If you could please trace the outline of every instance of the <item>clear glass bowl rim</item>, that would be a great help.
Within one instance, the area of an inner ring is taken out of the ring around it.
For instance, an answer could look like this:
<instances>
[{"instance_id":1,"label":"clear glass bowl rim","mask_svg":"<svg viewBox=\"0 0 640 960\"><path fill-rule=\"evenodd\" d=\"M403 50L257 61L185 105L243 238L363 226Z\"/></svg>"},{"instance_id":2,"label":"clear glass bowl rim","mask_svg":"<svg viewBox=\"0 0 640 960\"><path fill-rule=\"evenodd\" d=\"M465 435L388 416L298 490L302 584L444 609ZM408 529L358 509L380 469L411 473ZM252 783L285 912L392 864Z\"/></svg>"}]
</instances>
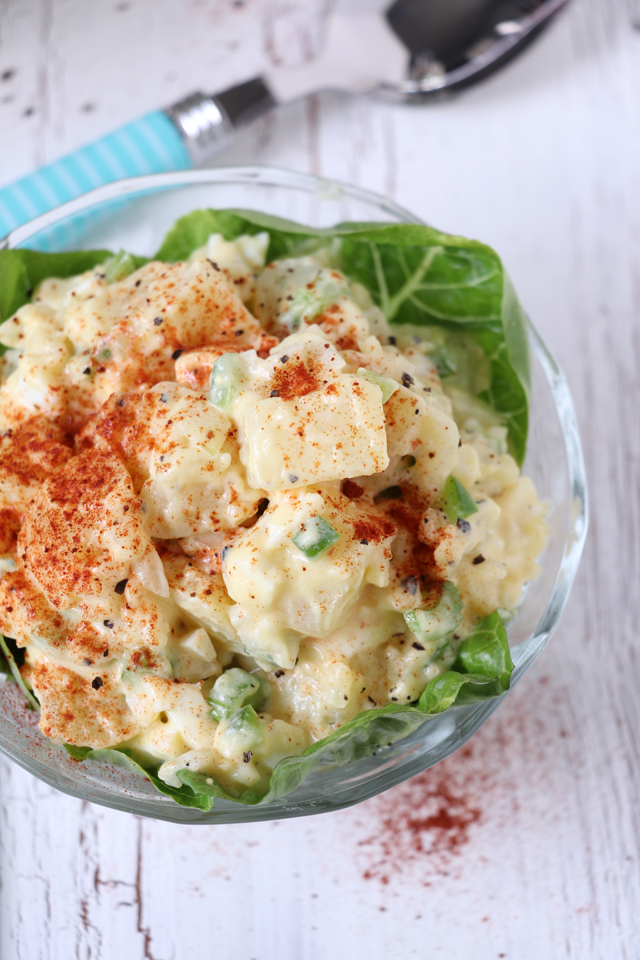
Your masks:
<instances>
[{"instance_id":1,"label":"clear glass bowl rim","mask_svg":"<svg viewBox=\"0 0 640 960\"><path fill-rule=\"evenodd\" d=\"M113 182L65 203L17 228L0 240L0 250L23 246L29 239L69 218L128 196L166 189L203 185L258 185L296 190L312 195L334 192L376 208L396 222L423 224L422 220L396 203L364 188L309 174L261 165L244 165L140 176ZM527 658L514 669L511 686L515 685L539 656L557 627L577 572L588 529L588 499L585 468L575 411L566 379L557 362L533 324L528 317L531 348L535 359L539 362L553 396L565 443L572 517L565 548L551 595L535 629L527 641ZM155 797L157 810L149 811L149 803L112 795L107 789L101 797L70 780L62 782L56 772L27 756L0 744L0 752L43 781L69 795L115 809L171 822L212 824L226 822L244 822L312 815L330 809L340 809L376 795L422 772L431 765L421 754L394 766L383 765L361 784L356 796L335 800L325 806L297 801L295 792L277 805L233 806L238 815L223 815L217 800L209 815L193 809L194 816L159 794ZM434 762L444 759L463 745L504 700L500 698L479 705L464 726L464 734L447 750L442 752ZM225 803L225 814L231 809Z\"/></svg>"}]
</instances>

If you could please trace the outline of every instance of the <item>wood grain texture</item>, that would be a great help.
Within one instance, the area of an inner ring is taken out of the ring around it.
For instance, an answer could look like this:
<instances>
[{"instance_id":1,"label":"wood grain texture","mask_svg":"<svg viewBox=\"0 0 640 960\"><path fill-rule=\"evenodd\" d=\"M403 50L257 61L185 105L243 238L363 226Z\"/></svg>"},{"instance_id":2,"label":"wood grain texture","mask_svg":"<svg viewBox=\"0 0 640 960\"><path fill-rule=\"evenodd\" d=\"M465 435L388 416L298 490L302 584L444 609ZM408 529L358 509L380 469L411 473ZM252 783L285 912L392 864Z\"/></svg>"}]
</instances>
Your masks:
<instances>
[{"instance_id":1,"label":"wood grain texture","mask_svg":"<svg viewBox=\"0 0 640 960\"><path fill-rule=\"evenodd\" d=\"M349 811L296 821L200 829L143 821L61 796L9 763L0 760L0 959L167 960L207 956L245 960L323 960L327 957L395 960L406 957L633 960L640 957L640 661L638 640L640 564L640 207L640 32L632 27L638 10L628 0L576 0L551 31L508 69L456 101L428 108L392 107L336 94L323 94L268 116L244 133L219 163L265 162L350 181L387 194L444 230L480 237L501 251L527 308L567 372L580 418L592 495L592 523L585 559L560 629L541 661L473 740L469 752L435 768L464 810L474 812L460 847L438 849L438 830L424 832L436 846L418 855L402 841L394 869L383 864L383 825L401 802L400 788ZM79 2L75 0L0 0L0 182L5 182L141 113L196 89L214 90L280 61L310 56L324 4L289 0ZM428 782L419 780L416 798L429 794Z\"/></svg>"}]
</instances>

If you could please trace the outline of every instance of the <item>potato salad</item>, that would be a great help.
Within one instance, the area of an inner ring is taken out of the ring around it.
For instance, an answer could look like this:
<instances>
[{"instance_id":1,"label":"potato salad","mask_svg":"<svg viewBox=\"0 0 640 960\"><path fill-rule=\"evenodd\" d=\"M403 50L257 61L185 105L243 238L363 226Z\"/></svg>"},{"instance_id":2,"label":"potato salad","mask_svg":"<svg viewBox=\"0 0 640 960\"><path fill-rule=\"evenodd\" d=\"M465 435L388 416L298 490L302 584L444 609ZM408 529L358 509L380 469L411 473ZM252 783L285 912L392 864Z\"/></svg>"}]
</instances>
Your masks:
<instances>
[{"instance_id":1,"label":"potato salad","mask_svg":"<svg viewBox=\"0 0 640 960\"><path fill-rule=\"evenodd\" d=\"M384 281L386 248L371 260L375 286L352 250L350 262L339 235L295 237L280 246L259 223L244 231L213 231L183 257L144 261L121 251L76 274L46 275L1 327L0 417L0 621L5 651L40 709L40 730L79 759L117 749L151 773L157 786L175 797L197 783L227 798L265 797L278 764L374 715L422 709L422 719L451 705L464 684L496 695L506 688L512 666L504 627L517 607L546 542L545 506L518 464L518 419L496 400L498 370L481 335L440 322L436 309L395 309L392 271ZM440 253L404 254L405 264L424 263L423 289ZM376 243L363 240L363 258Z\"/></svg>"}]
</instances>

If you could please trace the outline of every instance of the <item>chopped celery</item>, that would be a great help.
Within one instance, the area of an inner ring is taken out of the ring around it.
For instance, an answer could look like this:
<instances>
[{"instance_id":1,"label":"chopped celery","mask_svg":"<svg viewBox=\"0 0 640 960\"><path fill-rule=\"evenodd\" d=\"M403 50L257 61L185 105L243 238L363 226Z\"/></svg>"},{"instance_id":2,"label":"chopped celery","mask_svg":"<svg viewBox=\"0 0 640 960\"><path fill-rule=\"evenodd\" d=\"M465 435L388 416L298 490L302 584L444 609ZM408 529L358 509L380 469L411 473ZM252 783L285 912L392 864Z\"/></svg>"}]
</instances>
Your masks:
<instances>
[{"instance_id":1,"label":"chopped celery","mask_svg":"<svg viewBox=\"0 0 640 960\"><path fill-rule=\"evenodd\" d=\"M474 500L468 492L453 475L450 475L445 484L441 507L451 524L455 524L459 518L466 518L479 511Z\"/></svg>"},{"instance_id":2,"label":"chopped celery","mask_svg":"<svg viewBox=\"0 0 640 960\"><path fill-rule=\"evenodd\" d=\"M411 632L422 642L434 642L442 639L454 631L461 619L463 604L457 589L452 582L445 582L440 599L437 605L430 609L419 608L405 612L404 619Z\"/></svg>"},{"instance_id":3,"label":"chopped celery","mask_svg":"<svg viewBox=\"0 0 640 960\"><path fill-rule=\"evenodd\" d=\"M251 752L262 743L264 735L264 730L262 722L251 704L237 710L229 717L222 721L219 731L220 737L224 739L224 744L227 751L232 754L244 753L246 763L251 759Z\"/></svg>"},{"instance_id":4,"label":"chopped celery","mask_svg":"<svg viewBox=\"0 0 640 960\"><path fill-rule=\"evenodd\" d=\"M309 559L315 559L336 543L339 539L339 535L333 526L321 516L316 516L305 523L291 538L296 547Z\"/></svg>"},{"instance_id":5,"label":"chopped celery","mask_svg":"<svg viewBox=\"0 0 640 960\"><path fill-rule=\"evenodd\" d=\"M118 253L106 260L104 264L104 274L105 280L109 283L117 282L124 279L136 270L136 265L132 255L121 249Z\"/></svg>"},{"instance_id":6,"label":"chopped celery","mask_svg":"<svg viewBox=\"0 0 640 960\"><path fill-rule=\"evenodd\" d=\"M212 404L221 409L226 409L235 398L248 374L247 365L243 358L238 353L227 353L219 357L215 362L210 378L210 394L209 398Z\"/></svg>"},{"instance_id":7,"label":"chopped celery","mask_svg":"<svg viewBox=\"0 0 640 960\"><path fill-rule=\"evenodd\" d=\"M299 329L305 323L309 323L344 296L346 287L340 285L326 275L330 271L322 271L311 285L311 290L307 287L293 293L289 307L279 316L279 322L292 331Z\"/></svg>"},{"instance_id":8,"label":"chopped celery","mask_svg":"<svg viewBox=\"0 0 640 960\"><path fill-rule=\"evenodd\" d=\"M442 642L438 643L437 647L429 661L430 664L433 663L443 672L451 668L456 658L456 654L449 639L445 638Z\"/></svg>"},{"instance_id":9,"label":"chopped celery","mask_svg":"<svg viewBox=\"0 0 640 960\"><path fill-rule=\"evenodd\" d=\"M457 363L452 353L444 346L437 346L434 350L430 351L429 356L434 364L441 379L451 376L457 372Z\"/></svg>"},{"instance_id":10,"label":"chopped celery","mask_svg":"<svg viewBox=\"0 0 640 960\"><path fill-rule=\"evenodd\" d=\"M512 621L515 615L515 611L499 607L496 611L499 615L502 622L505 627Z\"/></svg>"},{"instance_id":11,"label":"chopped celery","mask_svg":"<svg viewBox=\"0 0 640 960\"><path fill-rule=\"evenodd\" d=\"M382 375L361 367L356 372L356 376L361 377L373 383L379 387L382 393L382 403L385 404L389 399L399 388L399 384L392 379Z\"/></svg>"},{"instance_id":12,"label":"chopped celery","mask_svg":"<svg viewBox=\"0 0 640 960\"><path fill-rule=\"evenodd\" d=\"M208 696L208 700L213 718L220 721L229 717L236 711L245 706L249 705L258 710L262 709L270 694L271 690L269 683L264 679L253 676L240 668L234 667L224 672L215 682Z\"/></svg>"}]
</instances>

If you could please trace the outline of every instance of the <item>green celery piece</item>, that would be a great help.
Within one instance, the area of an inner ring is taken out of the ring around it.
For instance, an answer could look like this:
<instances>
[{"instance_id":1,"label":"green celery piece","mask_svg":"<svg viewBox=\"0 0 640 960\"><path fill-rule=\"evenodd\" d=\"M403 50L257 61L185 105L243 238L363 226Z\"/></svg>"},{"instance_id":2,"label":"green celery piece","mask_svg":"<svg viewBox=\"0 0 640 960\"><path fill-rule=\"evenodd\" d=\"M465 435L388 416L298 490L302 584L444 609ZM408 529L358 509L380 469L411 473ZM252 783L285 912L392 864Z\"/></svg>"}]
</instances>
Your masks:
<instances>
[{"instance_id":1,"label":"green celery piece","mask_svg":"<svg viewBox=\"0 0 640 960\"><path fill-rule=\"evenodd\" d=\"M216 735L223 736L228 746L237 754L251 751L262 743L264 736L264 726L252 705L246 705L237 710L228 718L222 721Z\"/></svg>"},{"instance_id":2,"label":"green celery piece","mask_svg":"<svg viewBox=\"0 0 640 960\"><path fill-rule=\"evenodd\" d=\"M317 516L306 522L297 533L291 536L291 540L295 545L308 559L312 560L318 557L336 543L339 539L339 535L333 526L321 516Z\"/></svg>"},{"instance_id":3,"label":"green celery piece","mask_svg":"<svg viewBox=\"0 0 640 960\"><path fill-rule=\"evenodd\" d=\"M515 611L504 608L498 608L496 612L498 613L502 621L503 626L506 627L513 619L515 615Z\"/></svg>"},{"instance_id":4,"label":"green celery piece","mask_svg":"<svg viewBox=\"0 0 640 960\"><path fill-rule=\"evenodd\" d=\"M457 365L453 354L445 346L441 345L429 352L429 357L435 365L439 376L441 380L453 375L457 372Z\"/></svg>"},{"instance_id":5,"label":"green celery piece","mask_svg":"<svg viewBox=\"0 0 640 960\"><path fill-rule=\"evenodd\" d=\"M379 387L382 393L382 403L385 404L389 399L399 388L399 384L392 379L382 375L361 367L356 372L356 376L361 377L371 382Z\"/></svg>"},{"instance_id":6,"label":"green celery piece","mask_svg":"<svg viewBox=\"0 0 640 960\"><path fill-rule=\"evenodd\" d=\"M446 637L455 630L462 617L463 604L458 591L454 584L450 582L445 582L441 596L437 605L430 609L419 608L405 612L404 619L411 632L422 642L429 643L436 642Z\"/></svg>"},{"instance_id":7,"label":"green celery piece","mask_svg":"<svg viewBox=\"0 0 640 960\"><path fill-rule=\"evenodd\" d=\"M118 253L106 260L104 264L105 276L105 280L109 283L117 282L123 280L137 269L136 263L132 255L121 249Z\"/></svg>"},{"instance_id":8,"label":"green celery piece","mask_svg":"<svg viewBox=\"0 0 640 960\"><path fill-rule=\"evenodd\" d=\"M500 614L496 610L480 622L472 634L463 641L458 650L458 656L455 666L462 673L478 675L497 680L505 690L509 688L511 675L514 668L506 632Z\"/></svg>"},{"instance_id":9,"label":"green celery piece","mask_svg":"<svg viewBox=\"0 0 640 960\"><path fill-rule=\"evenodd\" d=\"M219 357L215 362L210 378L210 402L219 409L226 410L235 399L243 383L248 375L248 368L243 358L238 353L227 353Z\"/></svg>"},{"instance_id":10,"label":"green celery piece","mask_svg":"<svg viewBox=\"0 0 640 960\"><path fill-rule=\"evenodd\" d=\"M448 519L450 524L455 524L459 518L466 518L478 512L476 503L468 492L453 475L450 475L445 484L441 506Z\"/></svg>"},{"instance_id":11,"label":"green celery piece","mask_svg":"<svg viewBox=\"0 0 640 960\"><path fill-rule=\"evenodd\" d=\"M224 672L215 682L208 696L208 701L211 707L211 714L215 720L220 721L228 718L237 710L247 705L251 706L256 710L261 710L270 696L271 690L268 681L252 675L238 667L232 667Z\"/></svg>"},{"instance_id":12,"label":"green celery piece","mask_svg":"<svg viewBox=\"0 0 640 960\"><path fill-rule=\"evenodd\" d=\"M441 672L451 669L456 657L452 644L451 638L447 637L439 644L433 655L429 660L429 663L438 666Z\"/></svg>"},{"instance_id":13,"label":"green celery piece","mask_svg":"<svg viewBox=\"0 0 640 960\"><path fill-rule=\"evenodd\" d=\"M40 705L37 699L28 686L22 676L17 662L13 652L9 646L5 637L0 634L0 652L7 664L13 677L23 693L27 701L29 708L34 710L39 711Z\"/></svg>"},{"instance_id":14,"label":"green celery piece","mask_svg":"<svg viewBox=\"0 0 640 960\"><path fill-rule=\"evenodd\" d=\"M292 332L299 329L304 321L308 323L323 313L330 306L338 301L345 294L346 289L333 281L328 281L322 277L316 280L311 289L304 288L294 293L289 306L279 317L279 322Z\"/></svg>"}]
</instances>

